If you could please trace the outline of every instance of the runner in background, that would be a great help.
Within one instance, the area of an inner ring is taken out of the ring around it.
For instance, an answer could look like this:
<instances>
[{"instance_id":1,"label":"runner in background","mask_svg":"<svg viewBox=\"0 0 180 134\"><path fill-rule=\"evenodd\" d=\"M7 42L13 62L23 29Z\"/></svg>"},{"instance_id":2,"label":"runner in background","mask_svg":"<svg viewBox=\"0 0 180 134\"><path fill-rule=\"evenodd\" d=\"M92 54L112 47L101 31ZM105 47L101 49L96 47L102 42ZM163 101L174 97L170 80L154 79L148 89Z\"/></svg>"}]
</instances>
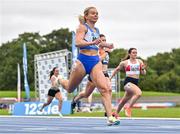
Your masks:
<instances>
[{"instance_id":1,"label":"runner in background","mask_svg":"<svg viewBox=\"0 0 180 134\"><path fill-rule=\"evenodd\" d=\"M141 96L142 92L138 85L139 79L140 74L146 75L146 69L145 71L146 66L141 59L137 59L137 49L135 48L131 48L128 50L128 54L120 63L115 69L113 72L111 78L110 76L110 80L118 71L123 70L125 71L126 75L126 77L124 83L124 87L125 93L123 97L118 105L118 108L117 108L115 113L114 114L117 118L118 116L118 114L126 103L128 102L128 103L125 108L125 112L126 116L131 117L131 109L135 103Z\"/></svg>"},{"instance_id":2,"label":"runner in background","mask_svg":"<svg viewBox=\"0 0 180 134\"><path fill-rule=\"evenodd\" d=\"M44 103L40 110L41 111L42 111L44 107L48 106L52 101L54 98L54 97L59 101L58 106L59 116L62 117L63 117L61 113L62 105L63 100L62 95L59 89L60 84L60 80L59 71L57 67L54 67L50 73L51 87L48 92L48 98L46 103Z\"/></svg>"}]
</instances>

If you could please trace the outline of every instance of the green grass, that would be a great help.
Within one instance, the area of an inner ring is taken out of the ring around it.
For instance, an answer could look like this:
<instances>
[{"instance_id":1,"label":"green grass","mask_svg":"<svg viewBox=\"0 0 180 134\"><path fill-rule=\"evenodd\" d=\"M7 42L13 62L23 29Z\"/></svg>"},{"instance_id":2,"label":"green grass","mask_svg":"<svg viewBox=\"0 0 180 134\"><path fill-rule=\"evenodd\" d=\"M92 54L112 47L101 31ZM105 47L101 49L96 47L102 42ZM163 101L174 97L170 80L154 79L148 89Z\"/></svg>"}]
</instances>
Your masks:
<instances>
[{"instance_id":1,"label":"green grass","mask_svg":"<svg viewBox=\"0 0 180 134\"><path fill-rule=\"evenodd\" d=\"M0 115L11 115L9 114L7 109L0 109Z\"/></svg>"},{"instance_id":2,"label":"green grass","mask_svg":"<svg viewBox=\"0 0 180 134\"><path fill-rule=\"evenodd\" d=\"M180 93L175 93L161 92L147 91L143 91L142 94L143 97L153 97L157 96L155 97L162 96L180 96ZM124 94L124 92L119 92L121 93L117 92L119 93L113 93L112 96L113 101L114 100L118 97L122 97ZM94 93L93 95L93 99L96 100L100 100L101 95L98 93Z\"/></svg>"},{"instance_id":3,"label":"green grass","mask_svg":"<svg viewBox=\"0 0 180 134\"><path fill-rule=\"evenodd\" d=\"M17 91L0 91L0 98L7 97L13 97L17 98ZM30 95L33 99L35 96L35 91L31 91L30 94ZM25 91L22 91L21 96L23 98L25 98L26 94L25 96Z\"/></svg>"},{"instance_id":4,"label":"green grass","mask_svg":"<svg viewBox=\"0 0 180 134\"><path fill-rule=\"evenodd\" d=\"M142 91L142 96L146 97L157 96L180 96L180 93L176 93L166 92L161 92L147 91ZM121 98L124 94L124 91L119 92L121 93L117 92L119 93L114 93L113 92L112 97L115 98L120 96ZM93 98L96 99L100 99L101 96L100 93L93 93ZM74 94L69 94L68 96L69 98L73 98Z\"/></svg>"},{"instance_id":5,"label":"green grass","mask_svg":"<svg viewBox=\"0 0 180 134\"><path fill-rule=\"evenodd\" d=\"M156 118L154 117L161 118L180 118L180 107L176 107L174 108L150 108L146 110L138 109L133 109L132 112L132 117L151 117ZM75 116L90 117L102 117L104 116L104 112L99 112L85 113L79 112L77 113L69 115L71 116ZM125 115L123 111L121 112L120 113L120 117L125 117Z\"/></svg>"},{"instance_id":6,"label":"green grass","mask_svg":"<svg viewBox=\"0 0 180 134\"><path fill-rule=\"evenodd\" d=\"M132 110L132 117L143 117L160 118L180 118L180 107L176 107L174 108L150 108L146 110L138 109L137 108ZM77 112L77 113L69 115L67 116L73 116L77 117L75 116L88 117L104 117L104 112L95 112L89 113ZM10 115L7 110L0 109L0 115ZM121 112L120 113L120 117L125 117L124 111L123 111Z\"/></svg>"},{"instance_id":7,"label":"green grass","mask_svg":"<svg viewBox=\"0 0 180 134\"><path fill-rule=\"evenodd\" d=\"M142 96L148 97L149 96L180 96L180 93L175 93L165 92L161 92L147 91L142 91ZM117 94L120 94L121 98L124 94L124 91L119 92L121 93L117 92L119 93L113 93L113 97L117 96ZM94 93L93 95L94 97L98 97L101 95L98 93Z\"/></svg>"},{"instance_id":8,"label":"green grass","mask_svg":"<svg viewBox=\"0 0 180 134\"><path fill-rule=\"evenodd\" d=\"M133 115L136 117L156 117L171 118L180 118L180 107L175 107L177 108L153 108L146 110L142 110L134 109L133 111Z\"/></svg>"},{"instance_id":9,"label":"green grass","mask_svg":"<svg viewBox=\"0 0 180 134\"><path fill-rule=\"evenodd\" d=\"M162 92L147 91L143 91L142 97L143 96L147 96L145 97L152 96L180 96L180 93L176 93ZM0 91L0 98L5 97L17 97L17 91ZM30 91L30 95L32 99L33 98L35 97L35 91ZM95 93L92 95L96 98L100 97L101 95L99 93ZM120 92L116 93L113 93L113 98L117 97L115 96L120 96L118 95L119 93ZM25 91L22 91L22 93L21 97L24 98L25 98ZM73 93L71 94L67 95L71 98L72 98L74 94ZM122 92L121 90L120 95L121 96L125 95L124 94L123 90Z\"/></svg>"}]
</instances>

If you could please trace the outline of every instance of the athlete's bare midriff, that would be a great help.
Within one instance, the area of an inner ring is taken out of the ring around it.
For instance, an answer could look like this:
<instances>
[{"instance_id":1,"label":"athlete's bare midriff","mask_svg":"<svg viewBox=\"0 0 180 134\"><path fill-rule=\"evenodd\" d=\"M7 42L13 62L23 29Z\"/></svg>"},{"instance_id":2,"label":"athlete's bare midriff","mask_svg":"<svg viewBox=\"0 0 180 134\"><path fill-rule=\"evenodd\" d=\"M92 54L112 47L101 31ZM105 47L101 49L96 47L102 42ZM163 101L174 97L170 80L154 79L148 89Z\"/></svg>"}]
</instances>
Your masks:
<instances>
[{"instance_id":1,"label":"athlete's bare midriff","mask_svg":"<svg viewBox=\"0 0 180 134\"><path fill-rule=\"evenodd\" d=\"M139 79L139 75L128 75L125 77L131 77L132 78Z\"/></svg>"},{"instance_id":2,"label":"athlete's bare midriff","mask_svg":"<svg viewBox=\"0 0 180 134\"><path fill-rule=\"evenodd\" d=\"M94 56L98 55L98 51L96 50L92 50L82 49L84 50L80 50L80 53L90 56Z\"/></svg>"}]
</instances>

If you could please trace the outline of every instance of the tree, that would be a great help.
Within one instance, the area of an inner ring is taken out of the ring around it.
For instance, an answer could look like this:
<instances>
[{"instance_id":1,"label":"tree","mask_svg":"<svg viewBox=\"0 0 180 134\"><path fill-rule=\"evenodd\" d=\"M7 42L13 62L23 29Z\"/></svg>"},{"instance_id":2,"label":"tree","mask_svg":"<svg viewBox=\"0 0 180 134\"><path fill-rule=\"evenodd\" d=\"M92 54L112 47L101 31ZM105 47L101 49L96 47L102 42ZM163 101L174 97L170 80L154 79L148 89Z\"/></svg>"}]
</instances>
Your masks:
<instances>
[{"instance_id":1,"label":"tree","mask_svg":"<svg viewBox=\"0 0 180 134\"><path fill-rule=\"evenodd\" d=\"M71 36L71 32L66 28L67 29L62 29L54 31L51 33L47 35L43 36L39 35L39 33L26 33L20 34L18 38L6 43L1 45L0 48L0 58L1 62L0 71L0 90L16 90L17 80L17 64L18 62L21 66L21 79L23 79L22 61L23 55L23 43L26 43L27 47L28 70L28 79L30 86L31 89L34 89L34 55L37 54L45 52L56 51L61 49L65 49L65 48L70 50L71 43L72 41Z\"/></svg>"},{"instance_id":2,"label":"tree","mask_svg":"<svg viewBox=\"0 0 180 134\"><path fill-rule=\"evenodd\" d=\"M123 49L116 49L110 53L110 57L109 66L110 68L114 68L118 66L120 62L125 56L127 54L127 50Z\"/></svg>"},{"instance_id":3,"label":"tree","mask_svg":"<svg viewBox=\"0 0 180 134\"><path fill-rule=\"evenodd\" d=\"M46 47L44 47L44 49L40 52L44 53L42 52L58 51L56 50L66 49L71 50L72 39L72 35L67 28L65 29L64 29L60 28L62 29L52 31L52 33L48 34L44 36L43 36L46 40Z\"/></svg>"}]
</instances>

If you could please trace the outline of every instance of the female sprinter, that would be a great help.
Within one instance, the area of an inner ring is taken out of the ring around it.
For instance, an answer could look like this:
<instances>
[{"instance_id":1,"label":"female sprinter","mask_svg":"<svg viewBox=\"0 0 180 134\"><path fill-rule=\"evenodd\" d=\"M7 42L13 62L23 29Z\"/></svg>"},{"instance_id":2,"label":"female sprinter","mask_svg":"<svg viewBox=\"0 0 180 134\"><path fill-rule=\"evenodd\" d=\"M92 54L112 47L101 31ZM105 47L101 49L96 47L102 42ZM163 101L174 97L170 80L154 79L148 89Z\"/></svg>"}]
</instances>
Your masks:
<instances>
[{"instance_id":1,"label":"female sprinter","mask_svg":"<svg viewBox=\"0 0 180 134\"><path fill-rule=\"evenodd\" d=\"M66 90L70 93L74 91L79 84L86 75L87 74L89 74L92 80L95 85L99 90L101 94L104 107L107 114L107 124L110 125L117 125L121 122L112 116L112 112L111 97L110 92L109 94L110 89L107 82L106 83L106 78L103 73L102 68L102 64L99 58L98 54L98 50L99 46L102 46L112 48L114 44L103 43L100 38L99 36L99 32L98 28L94 27L98 19L98 12L96 8L94 7L89 7L84 10L84 16L80 16L79 18L80 24L76 31L76 47L78 47L80 51L77 60L73 66L71 72L70 76L69 81L65 83L62 80L61 83Z\"/></svg>"},{"instance_id":2,"label":"female sprinter","mask_svg":"<svg viewBox=\"0 0 180 134\"><path fill-rule=\"evenodd\" d=\"M118 116L118 114L126 103L128 102L128 104L125 108L125 114L129 117L131 117L131 109L135 103L140 97L142 93L141 89L138 87L138 83L140 74L146 75L146 69L145 71L146 66L144 64L142 60L138 59L137 58L137 49L135 48L131 48L128 50L128 54L124 60L120 62L120 64L116 67L111 76L110 79L120 70L125 70L126 76L124 83L125 94L120 102L116 111L114 114L117 118Z\"/></svg>"},{"instance_id":3,"label":"female sprinter","mask_svg":"<svg viewBox=\"0 0 180 134\"><path fill-rule=\"evenodd\" d=\"M46 103L44 103L40 110L41 112L43 109L43 108L50 104L54 98L55 96L56 100L57 98L59 102L58 106L59 116L62 117L63 117L61 113L62 103L63 101L61 93L59 89L60 83L59 71L57 67L54 67L50 73L51 87L48 92L48 98Z\"/></svg>"}]
</instances>

